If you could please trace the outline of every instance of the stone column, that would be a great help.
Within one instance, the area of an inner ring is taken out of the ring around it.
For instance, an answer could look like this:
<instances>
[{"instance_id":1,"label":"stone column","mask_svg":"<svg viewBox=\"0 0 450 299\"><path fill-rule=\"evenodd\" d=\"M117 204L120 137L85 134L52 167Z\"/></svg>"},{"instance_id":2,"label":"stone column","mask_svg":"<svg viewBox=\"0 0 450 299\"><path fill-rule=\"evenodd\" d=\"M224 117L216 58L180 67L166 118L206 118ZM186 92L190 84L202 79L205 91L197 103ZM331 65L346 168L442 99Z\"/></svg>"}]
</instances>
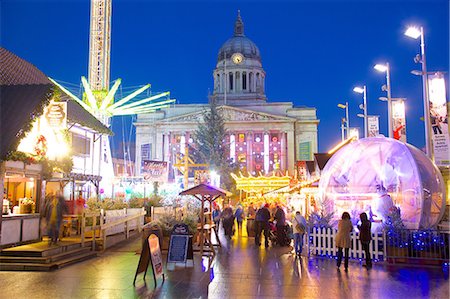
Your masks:
<instances>
[{"instance_id":1,"label":"stone column","mask_svg":"<svg viewBox=\"0 0 450 299\"><path fill-rule=\"evenodd\" d=\"M286 132L282 130L281 135L280 145L281 149L280 166L280 167L283 172L286 171L286 160L287 156L286 143Z\"/></svg>"},{"instance_id":2,"label":"stone column","mask_svg":"<svg viewBox=\"0 0 450 299\"><path fill-rule=\"evenodd\" d=\"M155 141L156 145L155 148L155 152L153 156L156 160L163 160L163 135L162 133L155 130Z\"/></svg>"},{"instance_id":3,"label":"stone column","mask_svg":"<svg viewBox=\"0 0 450 299\"><path fill-rule=\"evenodd\" d=\"M253 136L252 131L248 131L246 132L247 158L247 171L250 173L252 173L253 169Z\"/></svg>"},{"instance_id":4,"label":"stone column","mask_svg":"<svg viewBox=\"0 0 450 299\"><path fill-rule=\"evenodd\" d=\"M295 166L295 162L296 152L295 154L296 146L296 142L293 128L292 130L287 131L287 170L289 170L289 173L292 174L294 173Z\"/></svg>"}]
</instances>

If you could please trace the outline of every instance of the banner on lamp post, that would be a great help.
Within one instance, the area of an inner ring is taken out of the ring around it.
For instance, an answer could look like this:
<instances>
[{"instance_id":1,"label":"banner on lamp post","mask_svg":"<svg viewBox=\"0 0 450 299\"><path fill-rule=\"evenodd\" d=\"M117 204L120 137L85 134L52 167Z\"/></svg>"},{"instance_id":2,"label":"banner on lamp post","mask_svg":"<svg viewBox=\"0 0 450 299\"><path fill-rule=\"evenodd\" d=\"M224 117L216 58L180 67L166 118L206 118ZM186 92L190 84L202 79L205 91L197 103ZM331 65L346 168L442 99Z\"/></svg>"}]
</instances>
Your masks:
<instances>
[{"instance_id":1,"label":"banner on lamp post","mask_svg":"<svg viewBox=\"0 0 450 299\"><path fill-rule=\"evenodd\" d=\"M393 132L393 138L402 142L406 143L406 128L405 107L405 103L404 99L394 99L392 102L392 110Z\"/></svg>"},{"instance_id":2,"label":"banner on lamp post","mask_svg":"<svg viewBox=\"0 0 450 299\"><path fill-rule=\"evenodd\" d=\"M378 116L371 115L367 117L368 129L368 137L375 137L379 135L379 116Z\"/></svg>"},{"instance_id":3,"label":"banner on lamp post","mask_svg":"<svg viewBox=\"0 0 450 299\"><path fill-rule=\"evenodd\" d=\"M429 92L430 117L432 140L435 162L436 166L450 166L450 158L448 122L448 115L446 97L445 79L442 73L436 73L436 74L428 76Z\"/></svg>"},{"instance_id":4,"label":"banner on lamp post","mask_svg":"<svg viewBox=\"0 0 450 299\"><path fill-rule=\"evenodd\" d=\"M353 127L354 128L350 128L349 133L349 137L356 137L356 139L359 139L359 128Z\"/></svg>"}]
</instances>

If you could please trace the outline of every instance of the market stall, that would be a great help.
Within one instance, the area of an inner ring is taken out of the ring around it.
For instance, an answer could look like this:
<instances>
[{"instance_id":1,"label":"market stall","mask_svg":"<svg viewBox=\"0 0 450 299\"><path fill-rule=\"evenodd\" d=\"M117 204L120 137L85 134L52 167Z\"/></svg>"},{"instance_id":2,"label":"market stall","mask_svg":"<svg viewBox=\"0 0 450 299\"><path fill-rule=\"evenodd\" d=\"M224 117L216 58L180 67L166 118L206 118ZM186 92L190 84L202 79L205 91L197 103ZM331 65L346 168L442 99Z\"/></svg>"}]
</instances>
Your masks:
<instances>
[{"instance_id":1,"label":"market stall","mask_svg":"<svg viewBox=\"0 0 450 299\"><path fill-rule=\"evenodd\" d=\"M203 255L205 240L209 247L209 251L215 256L215 250L212 243L211 237L213 232L216 234L216 238L220 246L220 241L218 237L212 217L211 208L214 201L220 197L225 197L231 195L228 191L212 186L205 184L201 184L181 192L180 195L191 195L195 197L201 201L200 220L200 226L199 230L200 238L200 254ZM209 210L205 211L205 206L209 206Z\"/></svg>"}]
</instances>

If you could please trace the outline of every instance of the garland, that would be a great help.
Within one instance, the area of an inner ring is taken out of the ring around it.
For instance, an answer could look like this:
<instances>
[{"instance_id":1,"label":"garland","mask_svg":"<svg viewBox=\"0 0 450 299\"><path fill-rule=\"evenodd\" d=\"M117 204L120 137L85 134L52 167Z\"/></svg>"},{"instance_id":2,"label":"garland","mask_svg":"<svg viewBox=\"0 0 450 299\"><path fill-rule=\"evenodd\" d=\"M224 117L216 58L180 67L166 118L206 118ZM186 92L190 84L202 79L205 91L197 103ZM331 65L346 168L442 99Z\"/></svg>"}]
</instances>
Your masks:
<instances>
[{"instance_id":1,"label":"garland","mask_svg":"<svg viewBox=\"0 0 450 299\"><path fill-rule=\"evenodd\" d=\"M8 153L5 160L18 161L24 162L27 165L40 163L42 166L42 177L45 179L51 178L54 172L65 173L71 173L73 166L73 162L72 157L66 157L61 159L57 161L49 160L48 158L41 156L33 156L23 152L17 151Z\"/></svg>"}]
</instances>

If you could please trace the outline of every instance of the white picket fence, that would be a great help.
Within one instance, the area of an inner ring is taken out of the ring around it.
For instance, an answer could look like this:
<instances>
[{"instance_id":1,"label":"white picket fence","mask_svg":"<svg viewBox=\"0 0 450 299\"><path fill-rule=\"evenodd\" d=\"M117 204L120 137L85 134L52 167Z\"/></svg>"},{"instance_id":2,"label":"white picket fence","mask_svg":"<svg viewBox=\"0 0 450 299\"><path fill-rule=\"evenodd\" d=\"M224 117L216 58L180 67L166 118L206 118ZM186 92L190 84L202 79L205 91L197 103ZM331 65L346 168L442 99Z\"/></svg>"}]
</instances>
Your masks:
<instances>
[{"instance_id":1,"label":"white picket fence","mask_svg":"<svg viewBox=\"0 0 450 299\"><path fill-rule=\"evenodd\" d=\"M314 255L325 256L337 256L338 249L335 245L335 237L337 233L337 230L332 228L317 228L313 227L308 235L309 253ZM372 240L370 243L370 253L373 260L385 260L385 243L383 234L381 233L372 233ZM361 259L365 259L365 254L362 248L359 238L359 233L354 231L351 235L351 246L349 254L349 258Z\"/></svg>"}]
</instances>

